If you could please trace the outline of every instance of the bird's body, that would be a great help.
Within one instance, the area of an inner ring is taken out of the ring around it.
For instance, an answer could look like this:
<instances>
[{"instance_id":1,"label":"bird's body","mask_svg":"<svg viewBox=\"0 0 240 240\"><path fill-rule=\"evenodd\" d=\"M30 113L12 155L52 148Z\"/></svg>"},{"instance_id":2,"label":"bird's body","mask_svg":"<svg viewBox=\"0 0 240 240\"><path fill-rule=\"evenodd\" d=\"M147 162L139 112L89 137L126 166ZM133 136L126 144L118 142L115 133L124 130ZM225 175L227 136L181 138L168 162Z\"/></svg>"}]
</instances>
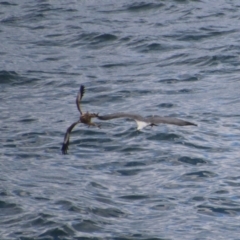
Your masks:
<instances>
[{"instance_id":1,"label":"bird's body","mask_svg":"<svg viewBox=\"0 0 240 240\"><path fill-rule=\"evenodd\" d=\"M96 118L97 116L97 114L93 113L89 113L88 112L84 113L84 114L80 116L80 122L85 124L89 126L95 126L99 127L100 126L96 124L91 122L92 117L93 118Z\"/></svg>"},{"instance_id":2,"label":"bird's body","mask_svg":"<svg viewBox=\"0 0 240 240\"><path fill-rule=\"evenodd\" d=\"M77 93L76 103L78 110L81 116L80 116L79 120L70 125L67 130L65 134L64 141L62 145L62 149L61 149L63 154L66 154L68 149L69 144L70 134L73 129L77 124L81 123L85 124L89 126L95 126L99 127L100 126L96 124L91 122L92 117L93 118L95 118L99 115L98 114L86 112L87 113L83 113L80 103L81 103L81 100L85 92L85 89L83 85L81 85L78 94Z\"/></svg>"}]
</instances>

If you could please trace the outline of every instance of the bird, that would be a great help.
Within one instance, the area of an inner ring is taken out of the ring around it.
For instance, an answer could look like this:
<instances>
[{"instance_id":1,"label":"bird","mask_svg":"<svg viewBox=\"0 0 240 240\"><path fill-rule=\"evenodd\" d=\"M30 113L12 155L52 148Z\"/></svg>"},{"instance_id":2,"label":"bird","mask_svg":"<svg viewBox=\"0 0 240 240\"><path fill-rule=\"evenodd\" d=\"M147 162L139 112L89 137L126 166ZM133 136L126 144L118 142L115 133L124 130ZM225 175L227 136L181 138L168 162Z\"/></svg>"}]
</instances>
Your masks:
<instances>
[{"instance_id":1,"label":"bird","mask_svg":"<svg viewBox=\"0 0 240 240\"><path fill-rule=\"evenodd\" d=\"M140 115L136 114L122 112L118 112L116 113L100 116L98 114L97 118L100 120L109 120L113 119L120 118L132 119L136 121L137 125L137 130L140 130L144 128L144 127L151 126L151 127L156 126L159 124L169 124L181 126L189 126L187 125L198 126L194 123L190 122L176 118L168 117L164 117L156 115L154 116L148 117L144 117Z\"/></svg>"},{"instance_id":2,"label":"bird","mask_svg":"<svg viewBox=\"0 0 240 240\"><path fill-rule=\"evenodd\" d=\"M81 85L76 98L76 102L77 108L80 114L80 116L79 120L73 123L68 127L64 137L64 139L61 150L62 152L62 154L67 154L68 147L69 145L70 135L73 129L77 124L82 123L88 125L88 127L93 126L100 128L100 125L97 124L92 122L91 121L92 118L95 118L99 115L95 113L90 113L88 112L84 113L81 108L81 101L83 97L85 92L85 88L84 85Z\"/></svg>"}]
</instances>

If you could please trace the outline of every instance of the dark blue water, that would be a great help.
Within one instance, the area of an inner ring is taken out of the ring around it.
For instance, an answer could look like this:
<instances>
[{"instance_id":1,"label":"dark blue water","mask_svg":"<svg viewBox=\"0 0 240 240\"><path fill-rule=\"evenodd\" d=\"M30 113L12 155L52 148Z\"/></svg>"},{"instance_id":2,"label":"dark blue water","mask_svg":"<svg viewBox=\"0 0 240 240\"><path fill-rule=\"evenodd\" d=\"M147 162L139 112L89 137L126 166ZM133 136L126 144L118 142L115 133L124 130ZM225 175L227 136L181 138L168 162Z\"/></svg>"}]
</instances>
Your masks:
<instances>
[{"instance_id":1,"label":"dark blue water","mask_svg":"<svg viewBox=\"0 0 240 240\"><path fill-rule=\"evenodd\" d=\"M150 1L16 1L0 1L0 100L0 239L40 240L79 239L149 240L198 239L240 239L240 100L239 96L240 82L240 3L236 0L193 1L189 0ZM154 114L176 117L196 123L197 127L183 127L164 125L137 131L135 122L119 119L101 123L101 129L79 125L73 130L68 155L61 155L61 146L66 128L80 117L74 101L81 83L86 86L86 92L82 102L83 111L105 114L121 111L149 116Z\"/></svg>"}]
</instances>

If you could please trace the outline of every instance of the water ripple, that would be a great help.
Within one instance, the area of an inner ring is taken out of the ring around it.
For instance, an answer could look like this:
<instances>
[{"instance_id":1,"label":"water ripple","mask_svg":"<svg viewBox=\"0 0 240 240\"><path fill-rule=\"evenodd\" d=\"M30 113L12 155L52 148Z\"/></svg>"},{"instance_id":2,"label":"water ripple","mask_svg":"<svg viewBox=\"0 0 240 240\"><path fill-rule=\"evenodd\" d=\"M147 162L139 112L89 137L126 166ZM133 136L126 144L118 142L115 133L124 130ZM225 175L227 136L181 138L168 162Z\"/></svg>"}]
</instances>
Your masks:
<instances>
[{"instance_id":1,"label":"water ripple","mask_svg":"<svg viewBox=\"0 0 240 240\"><path fill-rule=\"evenodd\" d=\"M1 102L0 129L1 133L0 152L0 239L55 239L137 240L164 239L239 239L239 226L238 222L240 205L238 189L240 185L239 168L239 93L239 5L238 1L212 1L208 3L201 1L133 1L82 1L54 2L24 0L17 4L10 1L1 1L0 20L1 44L0 94ZM81 84L85 85L86 91L81 103L83 111L105 114L116 112L127 112L149 116L156 115L176 117L196 123L198 127L183 127L162 125L137 131L135 122L124 119L117 119L104 122L93 118L93 122L101 123L101 129L80 124L72 131L68 156L60 153L66 128L80 117L75 102L77 93Z\"/></svg>"}]
</instances>

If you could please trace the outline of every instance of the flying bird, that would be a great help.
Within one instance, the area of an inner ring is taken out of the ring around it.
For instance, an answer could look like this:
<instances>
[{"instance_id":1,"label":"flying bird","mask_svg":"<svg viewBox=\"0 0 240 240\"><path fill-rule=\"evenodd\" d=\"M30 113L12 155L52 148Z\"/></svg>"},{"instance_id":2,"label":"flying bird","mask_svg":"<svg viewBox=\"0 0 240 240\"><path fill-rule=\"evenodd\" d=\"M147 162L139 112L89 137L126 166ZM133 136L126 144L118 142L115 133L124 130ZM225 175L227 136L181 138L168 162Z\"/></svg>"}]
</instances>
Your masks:
<instances>
[{"instance_id":1,"label":"flying bird","mask_svg":"<svg viewBox=\"0 0 240 240\"><path fill-rule=\"evenodd\" d=\"M189 125L198 126L195 124L190 122L175 118L169 117L163 117L155 115L155 116L148 117L144 117L140 115L128 113L120 112L116 113L100 116L98 114L97 118L100 120L109 120L113 119L120 118L132 119L136 121L137 125L137 130L140 130L147 126L156 126L159 124L169 124L181 126L185 126Z\"/></svg>"},{"instance_id":2,"label":"flying bird","mask_svg":"<svg viewBox=\"0 0 240 240\"><path fill-rule=\"evenodd\" d=\"M123 118L135 120L137 124L137 130L140 130L144 128L144 127L151 126L151 127L156 126L159 124L171 124L181 126L189 126L187 125L198 126L194 123L193 123L183 120L177 118L167 117L162 117L157 115L149 117L144 117L140 115L129 113L120 112L101 116L98 115L100 114L90 113L88 112L84 113L81 108L81 101L84 95L85 91L85 88L82 84L76 98L76 102L77 108L80 114L80 116L79 120L73 123L68 127L64 137L64 140L62 146L62 154L66 154L68 149L70 137L70 135L73 129L77 124L81 123L85 124L89 126L94 126L100 128L100 125L97 124L92 122L91 121L92 118L97 118L100 120L108 120L120 118Z\"/></svg>"},{"instance_id":3,"label":"flying bird","mask_svg":"<svg viewBox=\"0 0 240 240\"><path fill-rule=\"evenodd\" d=\"M95 118L99 115L98 114L86 112L84 114L81 108L81 102L83 95L84 97L85 89L85 88L82 84L76 98L76 102L77 108L81 116L80 116L79 120L75 122L68 127L64 137L64 140L62 146L62 154L66 154L68 149L69 144L70 134L73 129L77 124L81 123L85 124L89 126L93 126L100 127L100 125L91 122L92 117L93 118Z\"/></svg>"}]
</instances>

